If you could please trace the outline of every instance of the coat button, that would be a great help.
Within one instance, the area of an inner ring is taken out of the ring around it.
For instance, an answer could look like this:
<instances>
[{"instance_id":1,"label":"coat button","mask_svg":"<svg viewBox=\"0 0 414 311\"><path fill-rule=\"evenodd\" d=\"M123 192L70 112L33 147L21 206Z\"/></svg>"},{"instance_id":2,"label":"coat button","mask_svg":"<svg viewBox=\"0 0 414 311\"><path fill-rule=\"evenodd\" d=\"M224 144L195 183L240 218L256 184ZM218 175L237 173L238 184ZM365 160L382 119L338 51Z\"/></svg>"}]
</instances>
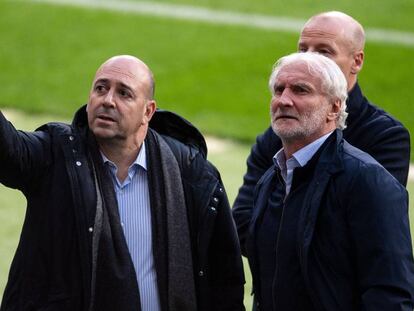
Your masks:
<instances>
[{"instance_id":1,"label":"coat button","mask_svg":"<svg viewBox=\"0 0 414 311\"><path fill-rule=\"evenodd\" d=\"M204 276L204 274L203 270L200 270L198 274L199 274L200 277Z\"/></svg>"},{"instance_id":2,"label":"coat button","mask_svg":"<svg viewBox=\"0 0 414 311\"><path fill-rule=\"evenodd\" d=\"M92 233L93 231L93 227L89 227L88 230L88 231Z\"/></svg>"},{"instance_id":3,"label":"coat button","mask_svg":"<svg viewBox=\"0 0 414 311\"><path fill-rule=\"evenodd\" d=\"M213 201L216 203L220 202L218 201L220 200L216 197L213 197Z\"/></svg>"},{"instance_id":4,"label":"coat button","mask_svg":"<svg viewBox=\"0 0 414 311\"><path fill-rule=\"evenodd\" d=\"M212 206L210 206L209 209L214 212L216 211L216 208Z\"/></svg>"},{"instance_id":5,"label":"coat button","mask_svg":"<svg viewBox=\"0 0 414 311\"><path fill-rule=\"evenodd\" d=\"M221 187L219 187L218 191L219 189L219 192L223 193L224 191L225 190Z\"/></svg>"},{"instance_id":6,"label":"coat button","mask_svg":"<svg viewBox=\"0 0 414 311\"><path fill-rule=\"evenodd\" d=\"M72 136L69 136L69 140L72 141L74 140L74 136L70 135Z\"/></svg>"},{"instance_id":7,"label":"coat button","mask_svg":"<svg viewBox=\"0 0 414 311\"><path fill-rule=\"evenodd\" d=\"M76 161L76 165L79 167L83 164L79 161Z\"/></svg>"}]
</instances>

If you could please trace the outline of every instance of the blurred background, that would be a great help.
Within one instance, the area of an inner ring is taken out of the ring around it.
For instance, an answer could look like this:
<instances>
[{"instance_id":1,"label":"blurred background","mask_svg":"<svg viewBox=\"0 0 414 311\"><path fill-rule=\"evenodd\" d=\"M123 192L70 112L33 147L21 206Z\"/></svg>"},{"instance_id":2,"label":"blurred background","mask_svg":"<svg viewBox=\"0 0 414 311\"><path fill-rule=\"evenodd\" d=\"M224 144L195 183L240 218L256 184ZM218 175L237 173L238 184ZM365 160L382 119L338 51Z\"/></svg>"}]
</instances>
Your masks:
<instances>
[{"instance_id":1,"label":"blurred background","mask_svg":"<svg viewBox=\"0 0 414 311\"><path fill-rule=\"evenodd\" d=\"M77 108L86 102L93 76L98 66L109 57L119 54L130 54L141 58L153 70L156 81L156 99L159 107L177 112L188 119L209 137L209 158L221 171L231 202L233 201L245 170L245 161L255 137L269 126L269 95L267 81L273 64L279 57L295 51L300 28L310 16L322 11L339 10L349 14L362 23L367 33L366 56L363 70L359 76L359 82L365 94L371 101L396 117L413 133L414 127L413 73L414 67L414 0L371 0L363 1L351 0L323 1L301 0L279 1L269 0L179 0L135 1L68 1L0 1L0 108L18 128L33 130L44 122L60 120L69 121ZM25 210L25 199L17 192L0 186L0 295L4 289L11 260L17 245ZM248 310L250 303L250 281L249 276L246 291L246 303ZM414 182L410 181L408 188L414 194ZM413 224L414 212L411 204L411 223Z\"/></svg>"}]
</instances>

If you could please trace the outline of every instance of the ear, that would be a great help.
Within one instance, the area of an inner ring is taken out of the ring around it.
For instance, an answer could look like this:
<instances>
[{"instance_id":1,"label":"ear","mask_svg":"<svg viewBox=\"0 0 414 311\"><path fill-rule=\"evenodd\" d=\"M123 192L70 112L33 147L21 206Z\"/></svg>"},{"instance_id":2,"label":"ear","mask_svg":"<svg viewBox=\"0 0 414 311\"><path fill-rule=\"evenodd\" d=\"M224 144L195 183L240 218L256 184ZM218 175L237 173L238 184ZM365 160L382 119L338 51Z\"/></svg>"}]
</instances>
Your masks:
<instances>
[{"instance_id":1,"label":"ear","mask_svg":"<svg viewBox=\"0 0 414 311\"><path fill-rule=\"evenodd\" d=\"M341 107L341 101L338 99L334 99L333 103L331 105L331 109L328 113L327 116L327 120L328 122L332 121L336 122L338 120Z\"/></svg>"},{"instance_id":2,"label":"ear","mask_svg":"<svg viewBox=\"0 0 414 311\"><path fill-rule=\"evenodd\" d=\"M362 50L354 52L353 59L353 63L351 67L351 73L354 74L358 74L359 72L362 68L364 60L364 52Z\"/></svg>"},{"instance_id":3,"label":"ear","mask_svg":"<svg viewBox=\"0 0 414 311\"><path fill-rule=\"evenodd\" d=\"M142 123L145 124L149 123L149 122L151 119L156 110L156 104L155 100L148 100L146 104L146 106Z\"/></svg>"}]
</instances>

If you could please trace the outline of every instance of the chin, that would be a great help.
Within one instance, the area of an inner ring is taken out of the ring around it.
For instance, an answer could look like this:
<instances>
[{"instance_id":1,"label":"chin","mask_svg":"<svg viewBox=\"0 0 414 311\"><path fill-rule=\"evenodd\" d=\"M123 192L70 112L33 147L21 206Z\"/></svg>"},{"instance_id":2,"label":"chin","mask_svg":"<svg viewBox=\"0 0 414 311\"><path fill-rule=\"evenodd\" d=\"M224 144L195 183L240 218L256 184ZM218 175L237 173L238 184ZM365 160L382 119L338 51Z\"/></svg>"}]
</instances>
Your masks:
<instances>
[{"instance_id":1,"label":"chin","mask_svg":"<svg viewBox=\"0 0 414 311\"><path fill-rule=\"evenodd\" d=\"M95 137L99 139L110 139L115 137L116 136L114 132L112 130L101 128L93 128L92 131Z\"/></svg>"},{"instance_id":2,"label":"chin","mask_svg":"<svg viewBox=\"0 0 414 311\"><path fill-rule=\"evenodd\" d=\"M289 140L302 138L305 134L301 129L295 128L294 129L290 128L287 129L282 127L273 127L273 129L277 136L278 136L283 140Z\"/></svg>"}]
</instances>

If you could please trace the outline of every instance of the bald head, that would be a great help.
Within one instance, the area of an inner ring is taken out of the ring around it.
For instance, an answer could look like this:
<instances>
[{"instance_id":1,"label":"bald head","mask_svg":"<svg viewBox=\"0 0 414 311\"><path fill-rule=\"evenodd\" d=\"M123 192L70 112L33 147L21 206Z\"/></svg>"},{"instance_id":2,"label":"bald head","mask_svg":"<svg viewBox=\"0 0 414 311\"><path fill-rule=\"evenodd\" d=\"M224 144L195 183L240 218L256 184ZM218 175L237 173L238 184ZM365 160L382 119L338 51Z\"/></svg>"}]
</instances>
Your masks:
<instances>
[{"instance_id":1,"label":"bald head","mask_svg":"<svg viewBox=\"0 0 414 311\"><path fill-rule=\"evenodd\" d=\"M316 52L324 55L335 61L344 73L348 83L348 91L354 86L357 80L357 75L362 68L364 56L365 35L362 25L350 16L344 13L336 11L331 11L319 14L312 17L307 21L302 30L298 45L298 50L302 52Z\"/></svg>"},{"instance_id":2,"label":"bald head","mask_svg":"<svg viewBox=\"0 0 414 311\"><path fill-rule=\"evenodd\" d=\"M315 25L325 25L325 27L335 31L337 36L348 42L350 49L359 50L363 50L365 43L365 35L363 27L360 23L350 16L342 12L336 11L331 11L327 12L321 13L310 18L305 25L304 28L311 28Z\"/></svg>"},{"instance_id":3,"label":"bald head","mask_svg":"<svg viewBox=\"0 0 414 311\"><path fill-rule=\"evenodd\" d=\"M142 89L148 99L153 99L154 96L155 84L154 78L152 73L148 66L142 61L134 56L128 55L118 55L110 58L101 65L96 72L94 82L98 76L105 72L114 74L122 76L126 79L138 81L142 85Z\"/></svg>"}]
</instances>

